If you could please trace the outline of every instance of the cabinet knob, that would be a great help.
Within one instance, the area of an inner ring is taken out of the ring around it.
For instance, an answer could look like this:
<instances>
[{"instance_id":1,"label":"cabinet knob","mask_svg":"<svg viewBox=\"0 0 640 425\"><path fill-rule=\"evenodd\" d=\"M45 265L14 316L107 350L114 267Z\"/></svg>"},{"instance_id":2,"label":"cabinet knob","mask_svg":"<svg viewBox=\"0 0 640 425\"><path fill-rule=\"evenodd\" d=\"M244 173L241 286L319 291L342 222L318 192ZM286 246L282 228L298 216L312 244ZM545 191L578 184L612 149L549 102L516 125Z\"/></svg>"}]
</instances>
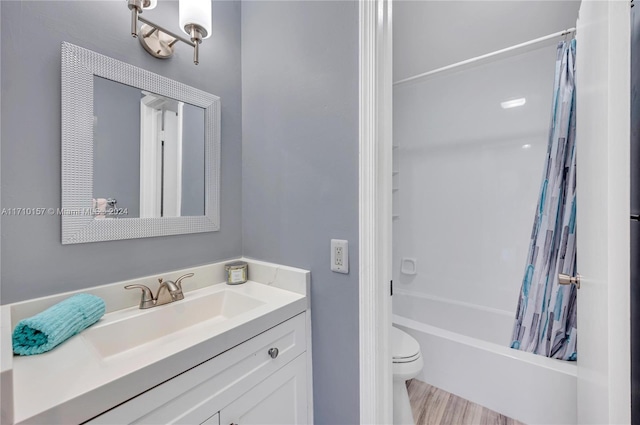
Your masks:
<instances>
[{"instance_id":1,"label":"cabinet knob","mask_svg":"<svg viewBox=\"0 0 640 425\"><path fill-rule=\"evenodd\" d=\"M269 356L273 359L277 358L279 352L278 348L273 347L275 348L270 348L268 351Z\"/></svg>"}]
</instances>

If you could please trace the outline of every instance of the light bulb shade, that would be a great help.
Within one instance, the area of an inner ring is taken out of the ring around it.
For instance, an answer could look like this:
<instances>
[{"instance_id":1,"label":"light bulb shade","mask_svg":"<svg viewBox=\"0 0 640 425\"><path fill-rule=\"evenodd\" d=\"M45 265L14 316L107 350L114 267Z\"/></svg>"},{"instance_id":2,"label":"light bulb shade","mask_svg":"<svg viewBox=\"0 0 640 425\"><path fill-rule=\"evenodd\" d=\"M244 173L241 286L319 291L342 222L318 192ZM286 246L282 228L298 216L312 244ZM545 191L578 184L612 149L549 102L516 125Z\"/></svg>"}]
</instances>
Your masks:
<instances>
[{"instance_id":1,"label":"light bulb shade","mask_svg":"<svg viewBox=\"0 0 640 425\"><path fill-rule=\"evenodd\" d=\"M149 10L154 9L157 5L158 0L150 0L150 2L149 6L143 8L146 10Z\"/></svg>"},{"instance_id":2,"label":"light bulb shade","mask_svg":"<svg viewBox=\"0 0 640 425\"><path fill-rule=\"evenodd\" d=\"M205 38L209 38L211 35L212 23L211 0L179 0L179 22L180 26L185 33L189 35L188 27L191 25L196 25L203 28L207 34Z\"/></svg>"}]
</instances>

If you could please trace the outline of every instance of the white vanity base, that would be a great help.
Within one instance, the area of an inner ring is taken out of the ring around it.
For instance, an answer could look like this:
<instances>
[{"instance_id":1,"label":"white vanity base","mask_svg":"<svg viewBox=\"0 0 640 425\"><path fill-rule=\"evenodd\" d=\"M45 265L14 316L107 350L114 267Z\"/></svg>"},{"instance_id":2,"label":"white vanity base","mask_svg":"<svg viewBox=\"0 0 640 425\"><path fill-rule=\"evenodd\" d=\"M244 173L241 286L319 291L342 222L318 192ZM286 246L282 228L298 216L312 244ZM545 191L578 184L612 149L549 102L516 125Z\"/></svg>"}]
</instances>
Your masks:
<instances>
[{"instance_id":1,"label":"white vanity base","mask_svg":"<svg viewBox=\"0 0 640 425\"><path fill-rule=\"evenodd\" d=\"M223 424L240 423L265 423L302 424L307 422L306 411L306 343L305 334L306 312L295 317L162 384L92 420L89 424L168 423L201 424L219 413ZM246 421L245 415L261 417L258 422ZM277 348L279 352L275 359L268 354L271 348Z\"/></svg>"},{"instance_id":2,"label":"white vanity base","mask_svg":"<svg viewBox=\"0 0 640 425\"><path fill-rule=\"evenodd\" d=\"M6 359L3 349L2 415L3 423L130 423L136 421L148 422L213 423L214 418L242 417L252 414L268 415L273 406L280 406L272 412L275 423L284 418L290 423L312 423L311 360L311 334L309 300L310 272L242 258L249 263L249 283L232 287L224 284L224 262L77 291L101 296L107 303L107 313L97 324L46 354ZM154 311L156 315L165 307L166 314L180 312L179 303L194 299L216 293L227 290L262 301L260 306L231 317L215 317L132 347L111 352L94 343L100 328ZM184 283L185 300L143 311L137 309L140 294L123 290L124 285L140 283L152 286L158 277L173 279L189 271L196 275ZM11 330L19 320L37 313L75 293L74 292L2 306L3 327L0 342L4 348L11 345ZM4 376L13 376L13 390L7 398ZM269 348L278 348L278 355L272 358ZM6 319L11 323L10 330L6 325Z\"/></svg>"}]
</instances>

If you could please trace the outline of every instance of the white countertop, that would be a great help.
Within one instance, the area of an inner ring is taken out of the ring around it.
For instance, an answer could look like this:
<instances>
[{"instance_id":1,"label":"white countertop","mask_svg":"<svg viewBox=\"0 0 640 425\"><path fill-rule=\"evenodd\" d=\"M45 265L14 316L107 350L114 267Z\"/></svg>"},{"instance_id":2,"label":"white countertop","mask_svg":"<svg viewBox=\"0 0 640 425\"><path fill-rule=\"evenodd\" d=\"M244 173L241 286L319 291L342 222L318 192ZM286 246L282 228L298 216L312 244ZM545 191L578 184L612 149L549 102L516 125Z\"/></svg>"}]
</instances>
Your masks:
<instances>
[{"instance_id":1,"label":"white countertop","mask_svg":"<svg viewBox=\"0 0 640 425\"><path fill-rule=\"evenodd\" d=\"M262 282L251 281L240 285L215 284L185 293L185 300L146 310L139 310L136 306L108 312L98 323L47 353L33 356L14 356L12 365L13 381L13 423L78 423L86 421L115 406L189 369L306 310L308 305L307 292L310 272L250 260L250 278L261 278ZM211 319L193 325L113 355L103 356L88 338L93 329L155 310L224 290L230 291L260 300L263 304L253 309L224 320ZM221 263L211 266L220 268Z\"/></svg>"}]
</instances>

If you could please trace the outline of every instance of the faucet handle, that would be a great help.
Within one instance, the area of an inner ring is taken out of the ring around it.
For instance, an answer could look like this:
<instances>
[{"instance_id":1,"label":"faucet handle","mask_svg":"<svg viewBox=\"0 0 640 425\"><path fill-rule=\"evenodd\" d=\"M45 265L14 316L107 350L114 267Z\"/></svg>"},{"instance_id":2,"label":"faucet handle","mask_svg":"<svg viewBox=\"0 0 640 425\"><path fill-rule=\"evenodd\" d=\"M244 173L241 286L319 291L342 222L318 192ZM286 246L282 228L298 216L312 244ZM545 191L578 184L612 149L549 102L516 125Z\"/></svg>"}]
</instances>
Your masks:
<instances>
[{"instance_id":1,"label":"faucet handle","mask_svg":"<svg viewBox=\"0 0 640 425\"><path fill-rule=\"evenodd\" d=\"M151 290L147 286L139 284L135 284L131 285L124 286L124 289L142 289L142 295L140 303L140 309L143 309L153 307L154 303L154 299Z\"/></svg>"},{"instance_id":2,"label":"faucet handle","mask_svg":"<svg viewBox=\"0 0 640 425\"><path fill-rule=\"evenodd\" d=\"M188 278L193 277L194 275L194 273L187 273L187 274L180 276L175 282L176 286L181 290L182 290L182 280Z\"/></svg>"}]
</instances>

